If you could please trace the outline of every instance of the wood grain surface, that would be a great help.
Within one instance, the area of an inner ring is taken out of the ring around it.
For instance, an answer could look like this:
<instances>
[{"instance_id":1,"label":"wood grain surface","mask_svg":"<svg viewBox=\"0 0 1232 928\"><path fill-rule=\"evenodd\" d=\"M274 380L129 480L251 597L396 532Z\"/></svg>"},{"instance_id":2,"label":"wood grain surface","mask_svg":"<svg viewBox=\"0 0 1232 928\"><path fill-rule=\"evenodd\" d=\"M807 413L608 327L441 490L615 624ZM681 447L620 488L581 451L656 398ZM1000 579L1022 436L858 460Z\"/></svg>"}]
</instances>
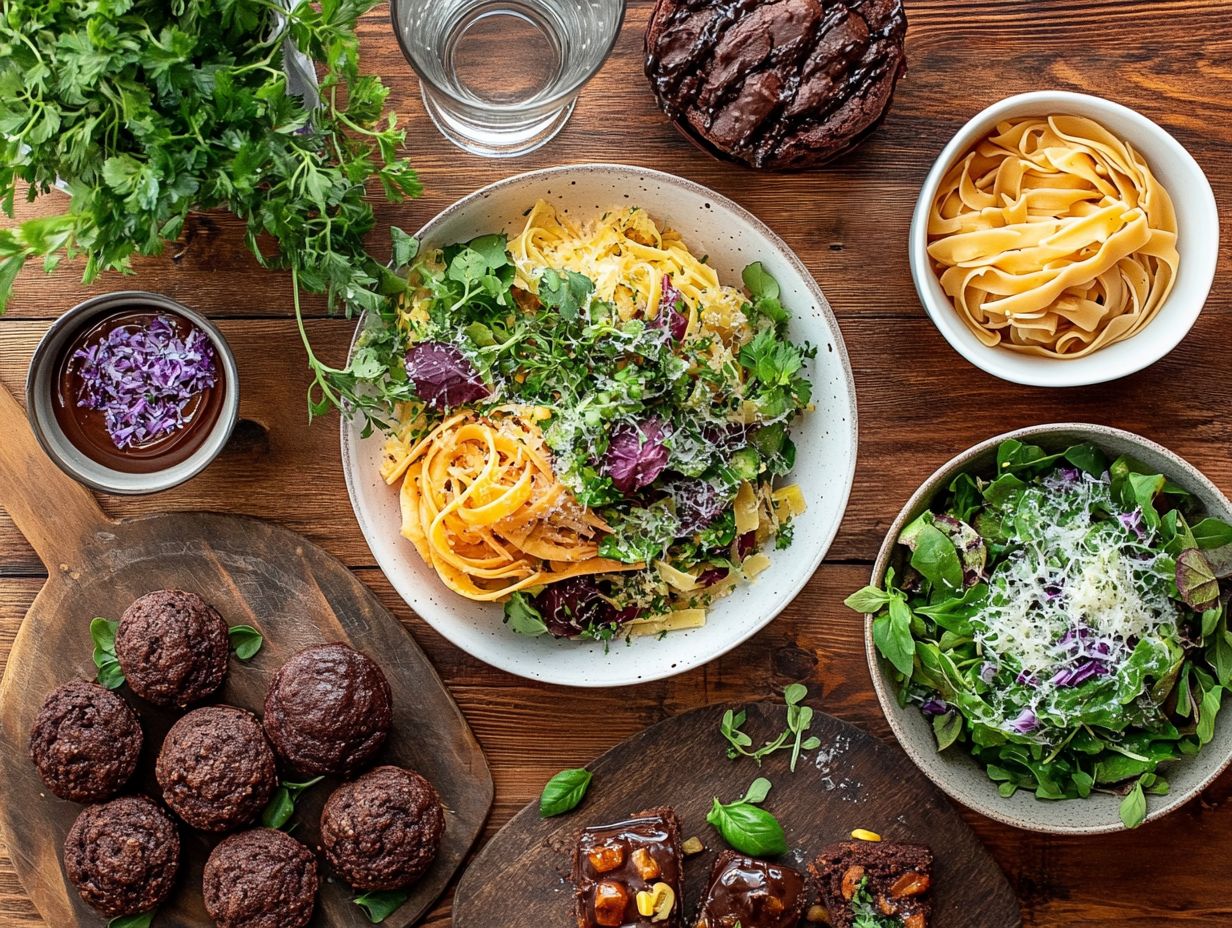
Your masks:
<instances>
[{"instance_id":1,"label":"wood grain surface","mask_svg":"<svg viewBox=\"0 0 1232 928\"><path fill-rule=\"evenodd\" d=\"M229 625L254 625L266 639L261 651L248 663L233 659L223 686L209 702L238 706L260 714L273 675L287 659L307 646L343 641L374 658L383 669L395 694L391 735L376 760L416 769L436 785L446 811L446 829L437 859L403 906L384 922L392 928L407 928L438 899L481 831L493 801L493 783L483 753L458 708L421 649L342 562L278 525L232 514L171 513L113 522L42 454L10 392L0 388L0 505L9 510L53 572L33 603L16 638L0 689L0 765L4 786L0 826L18 876L44 919L58 928L90 928L100 922L65 877L60 862L64 838L82 806L50 796L26 753L30 730L46 694L64 682L94 677L90 621L94 615L117 618L135 599L154 590L173 588L196 592L217 608ZM177 889L158 913L159 926L190 928L210 923L201 898L202 867L219 838L181 828L182 860ZM153 761L167 731L183 711L154 706L123 690L141 717L146 745L133 787L158 797ZM323 878L312 927L357 928L370 923L341 879ZM314 849L320 845L320 810L339 780L328 778L302 795L292 820L295 836Z\"/></svg>"},{"instance_id":2,"label":"wood grain surface","mask_svg":"<svg viewBox=\"0 0 1232 928\"><path fill-rule=\"evenodd\" d=\"M862 149L830 168L796 175L760 174L710 161L677 135L658 112L641 73L640 44L651 3L632 0L621 41L601 74L586 88L570 126L545 149L514 161L489 161L460 152L441 140L423 113L415 77L399 53L382 6L364 19L363 64L393 86L390 101L410 128L408 150L426 186L421 201L379 209L379 218L412 230L465 192L522 170L592 160L620 161L672 171L713 187L762 217L794 248L822 285L842 324L860 395L860 463L847 517L829 558L797 601L770 627L729 655L687 675L617 693L574 692L536 685L491 670L451 647L399 601L377 569L351 514L342 478L334 418L307 427L303 398L308 381L293 325L287 279L255 268L235 222L217 213L195 218L178 247L137 264L138 278L105 277L86 289L68 264L48 278L32 267L17 282L9 318L0 321L0 380L18 390L35 343L52 318L89 294L137 285L169 294L219 319L237 353L245 389L240 427L223 457L186 487L146 499L101 498L105 511L126 516L176 509L215 509L262 516L305 534L344 561L410 629L457 698L492 764L497 793L489 834L533 797L556 769L580 765L651 723L712 702L765 698L798 679L823 690L826 710L892 742L867 678L859 618L841 607L843 596L864 584L883 533L912 489L956 452L1001 430L1048 420L1087 420L1128 428L1163 443L1200 466L1225 492L1232 491L1231 289L1232 245L1225 234L1216 288L1192 333L1169 358L1121 383L1051 392L1002 383L969 366L949 348L920 309L908 272L905 238L915 197L934 156L974 112L1010 93L1048 87L1093 92L1135 107L1173 132L1206 170L1221 204L1232 203L1232 13L1226 0L908 0L910 69L886 122ZM1020 895L1025 926L1161 928L1231 924L1232 775L1226 775L1197 802L1138 832L1089 840L1025 834L965 813ZM0 661L43 579L36 555L0 512ZM0 928L42 926L6 861L0 856ZM308 329L327 361L343 359L352 327L343 320L318 319ZM61 208L55 196L20 209L27 217ZM451 912L447 900L434 909L429 925L444 928Z\"/></svg>"},{"instance_id":3,"label":"wood grain surface","mask_svg":"<svg viewBox=\"0 0 1232 928\"><path fill-rule=\"evenodd\" d=\"M802 753L794 773L789 770L789 750L770 756L759 769L750 759L729 760L715 735L725 710L723 704L702 708L664 721L619 744L589 766L594 778L583 804L572 813L543 820L535 803L516 816L475 858L460 881L454 903L454 928L537 928L572 925L573 899L568 882L573 847L582 828L622 821L645 807L671 806L681 818L682 837L699 836L707 851L686 860L681 924L691 925L706 891L714 858L726 846L705 819L713 797L729 803L741 797L755 776L766 776L774 785L764 805L783 825L790 852L781 860L802 870L827 845L848 839L855 828L875 830L886 840L926 844L939 850L934 875L933 928L1018 928L1021 916L1013 892L995 863L949 802L899 751L826 713L817 713L807 733L821 738L821 748ZM757 745L775 737L784 727L783 703L760 702L747 706L746 730Z\"/></svg>"}]
</instances>

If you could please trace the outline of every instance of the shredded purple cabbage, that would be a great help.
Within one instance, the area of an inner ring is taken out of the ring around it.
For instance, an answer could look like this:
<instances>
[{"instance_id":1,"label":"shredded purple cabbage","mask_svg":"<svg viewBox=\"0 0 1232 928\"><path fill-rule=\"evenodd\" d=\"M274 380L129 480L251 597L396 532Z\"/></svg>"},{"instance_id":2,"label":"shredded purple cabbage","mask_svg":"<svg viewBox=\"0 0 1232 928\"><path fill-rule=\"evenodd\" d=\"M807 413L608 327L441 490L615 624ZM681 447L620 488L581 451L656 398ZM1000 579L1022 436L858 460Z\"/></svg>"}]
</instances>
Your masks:
<instances>
[{"instance_id":1,"label":"shredded purple cabbage","mask_svg":"<svg viewBox=\"0 0 1232 928\"><path fill-rule=\"evenodd\" d=\"M417 395L430 407L440 411L482 399L490 395L490 391L471 363L457 346L439 342L421 342L412 346L406 353L405 364L408 377L414 383Z\"/></svg>"},{"instance_id":2,"label":"shredded purple cabbage","mask_svg":"<svg viewBox=\"0 0 1232 928\"><path fill-rule=\"evenodd\" d=\"M981 667L979 674L981 681L987 684L991 684L994 680L996 676L997 670L996 666L990 662L984 662Z\"/></svg>"},{"instance_id":3,"label":"shredded purple cabbage","mask_svg":"<svg viewBox=\"0 0 1232 928\"><path fill-rule=\"evenodd\" d=\"M637 425L622 424L614 430L604 461L604 471L621 492L628 494L650 485L666 469L669 454L665 444L667 436L666 429L661 419L651 418Z\"/></svg>"},{"instance_id":4,"label":"shredded purple cabbage","mask_svg":"<svg viewBox=\"0 0 1232 928\"><path fill-rule=\"evenodd\" d=\"M1008 724L1008 729L1018 734L1028 734L1036 730L1040 724L1036 715L1030 708L1024 708L1017 718Z\"/></svg>"},{"instance_id":5,"label":"shredded purple cabbage","mask_svg":"<svg viewBox=\"0 0 1232 928\"><path fill-rule=\"evenodd\" d=\"M921 704L921 712L928 717L932 717L945 714L950 711L950 707L946 701L938 697L932 697Z\"/></svg>"},{"instance_id":6,"label":"shredded purple cabbage","mask_svg":"<svg viewBox=\"0 0 1232 928\"><path fill-rule=\"evenodd\" d=\"M666 275L662 278L661 295L658 315L652 323L652 327L666 329L675 341L682 341L687 330L688 321L687 316L680 311L679 306L683 299L679 290L673 286L670 275Z\"/></svg>"},{"instance_id":7,"label":"shredded purple cabbage","mask_svg":"<svg viewBox=\"0 0 1232 928\"><path fill-rule=\"evenodd\" d=\"M1146 540L1147 534L1142 510L1139 508L1129 513L1122 513L1118 515L1118 519L1123 526L1137 537L1140 542Z\"/></svg>"},{"instance_id":8,"label":"shredded purple cabbage","mask_svg":"<svg viewBox=\"0 0 1232 928\"><path fill-rule=\"evenodd\" d=\"M78 372L82 383L77 399L78 407L102 411L107 432L117 448L122 449L150 442L183 427L186 407L195 396L217 384L215 348L203 331L193 326L187 335L181 338L171 317L159 315L143 327L123 326L112 329L101 341L78 350L71 359L81 362Z\"/></svg>"}]
</instances>

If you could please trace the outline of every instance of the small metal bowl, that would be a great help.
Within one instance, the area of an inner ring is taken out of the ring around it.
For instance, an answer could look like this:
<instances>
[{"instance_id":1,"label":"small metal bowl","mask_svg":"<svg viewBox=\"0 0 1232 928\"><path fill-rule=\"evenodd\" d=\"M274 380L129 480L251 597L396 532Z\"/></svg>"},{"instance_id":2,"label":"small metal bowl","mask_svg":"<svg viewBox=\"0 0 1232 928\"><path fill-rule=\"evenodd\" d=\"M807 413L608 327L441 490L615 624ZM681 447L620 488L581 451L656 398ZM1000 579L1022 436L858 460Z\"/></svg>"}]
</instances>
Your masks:
<instances>
[{"instance_id":1,"label":"small metal bowl","mask_svg":"<svg viewBox=\"0 0 1232 928\"><path fill-rule=\"evenodd\" d=\"M52 461L73 478L97 490L118 495L139 495L167 490L190 479L211 463L228 441L238 416L239 396L238 372L232 352L221 332L202 315L163 295L141 291L121 291L92 298L72 308L53 323L34 351L26 383L27 415L34 434ZM202 444L190 457L165 469L147 473L128 473L110 468L93 460L69 441L56 418L53 400L58 357L67 343L93 322L122 308L162 311L181 316L203 331L212 343L224 375L224 391L221 411L211 431Z\"/></svg>"}]
</instances>

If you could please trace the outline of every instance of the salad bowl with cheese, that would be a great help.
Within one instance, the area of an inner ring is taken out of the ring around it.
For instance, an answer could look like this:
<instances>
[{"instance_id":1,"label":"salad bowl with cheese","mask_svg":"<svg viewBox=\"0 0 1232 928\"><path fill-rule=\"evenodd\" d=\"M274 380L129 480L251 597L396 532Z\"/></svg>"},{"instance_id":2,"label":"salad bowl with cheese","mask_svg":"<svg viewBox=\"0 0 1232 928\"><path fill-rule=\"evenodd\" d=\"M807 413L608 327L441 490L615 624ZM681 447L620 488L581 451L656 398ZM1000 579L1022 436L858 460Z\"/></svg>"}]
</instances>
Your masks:
<instances>
[{"instance_id":1,"label":"salad bowl with cheese","mask_svg":"<svg viewBox=\"0 0 1232 928\"><path fill-rule=\"evenodd\" d=\"M900 742L920 768L954 798L990 817L1028 830L1056 833L1098 833L1132 828L1165 814L1201 791L1232 761L1232 713L1220 712L1232 681L1232 651L1226 578L1232 575L1232 505L1199 471L1166 449L1131 433L1092 424L1043 425L990 439L950 461L916 492L887 534L869 586L849 597L848 606L866 615L866 651L880 702Z\"/></svg>"}]
</instances>

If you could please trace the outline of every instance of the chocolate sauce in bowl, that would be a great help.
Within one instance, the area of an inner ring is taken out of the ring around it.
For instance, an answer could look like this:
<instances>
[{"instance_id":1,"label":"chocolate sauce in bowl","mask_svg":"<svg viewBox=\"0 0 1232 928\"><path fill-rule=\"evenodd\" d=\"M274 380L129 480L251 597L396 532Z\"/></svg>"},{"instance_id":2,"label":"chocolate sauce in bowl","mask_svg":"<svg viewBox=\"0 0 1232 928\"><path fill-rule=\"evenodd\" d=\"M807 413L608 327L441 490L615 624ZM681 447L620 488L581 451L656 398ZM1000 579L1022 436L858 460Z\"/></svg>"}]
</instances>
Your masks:
<instances>
[{"instance_id":1,"label":"chocolate sauce in bowl","mask_svg":"<svg viewBox=\"0 0 1232 928\"><path fill-rule=\"evenodd\" d=\"M108 430L104 411L80 405L86 386L82 371L85 362L77 356L78 352L100 344L116 331L140 332L160 318L168 320L179 339L187 338L197 327L189 320L169 310L122 307L100 319L91 320L67 342L56 358L52 383L52 403L57 422L67 439L80 451L96 463L120 472L142 474L158 472L184 462L205 444L222 414L227 387L223 366L215 356L213 385L194 393L183 408L179 427L120 448Z\"/></svg>"}]
</instances>

